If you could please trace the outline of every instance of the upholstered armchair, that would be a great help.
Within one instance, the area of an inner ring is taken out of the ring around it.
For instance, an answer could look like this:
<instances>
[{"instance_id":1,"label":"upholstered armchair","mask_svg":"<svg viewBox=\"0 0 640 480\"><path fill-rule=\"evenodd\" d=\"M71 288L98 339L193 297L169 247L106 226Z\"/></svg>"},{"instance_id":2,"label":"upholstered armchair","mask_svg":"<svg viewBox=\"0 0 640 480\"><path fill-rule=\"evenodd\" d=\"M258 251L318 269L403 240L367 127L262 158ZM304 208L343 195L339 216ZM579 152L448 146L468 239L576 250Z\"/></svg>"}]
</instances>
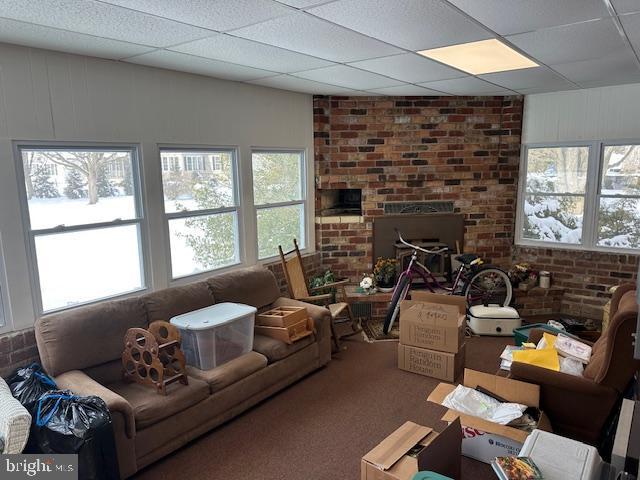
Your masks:
<instances>
[{"instance_id":1,"label":"upholstered armchair","mask_svg":"<svg viewBox=\"0 0 640 480\"><path fill-rule=\"evenodd\" d=\"M560 434L594 445L598 442L602 429L612 412L618 405L624 391L640 367L640 362L633 359L633 339L632 335L635 331L638 311L635 285L627 284L617 289L611 301L611 321L608 328L592 346L592 359L585 369L583 377L574 376L518 362L512 364L510 377L516 379L541 385L541 407L550 419L555 431ZM537 342L542 336L542 330L533 330L529 337L530 341Z\"/></svg>"}]
</instances>

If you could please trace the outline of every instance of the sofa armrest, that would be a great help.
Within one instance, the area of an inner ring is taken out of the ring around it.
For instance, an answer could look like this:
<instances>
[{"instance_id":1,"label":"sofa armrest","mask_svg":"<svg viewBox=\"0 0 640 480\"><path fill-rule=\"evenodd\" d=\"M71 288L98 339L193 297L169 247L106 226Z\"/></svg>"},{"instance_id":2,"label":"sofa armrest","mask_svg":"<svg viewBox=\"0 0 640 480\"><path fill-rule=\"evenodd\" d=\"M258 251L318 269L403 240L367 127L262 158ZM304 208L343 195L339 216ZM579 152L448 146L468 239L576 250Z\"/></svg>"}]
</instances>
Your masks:
<instances>
[{"instance_id":1,"label":"sofa armrest","mask_svg":"<svg viewBox=\"0 0 640 480\"><path fill-rule=\"evenodd\" d=\"M539 385L543 388L548 387L574 393L578 395L589 395L596 396L601 394L609 389L586 378L555 371L520 362L513 362L511 366L510 378L512 378Z\"/></svg>"},{"instance_id":2,"label":"sofa armrest","mask_svg":"<svg viewBox=\"0 0 640 480\"><path fill-rule=\"evenodd\" d=\"M326 331L325 324L329 324L331 320L331 315L329 311L326 307L304 302L286 297L279 297L273 304L274 307L283 306L290 306L305 307L313 320L318 336L321 337L324 333Z\"/></svg>"},{"instance_id":3,"label":"sofa armrest","mask_svg":"<svg viewBox=\"0 0 640 480\"><path fill-rule=\"evenodd\" d=\"M55 381L60 389L68 389L79 395L86 396L98 396L106 403L109 410L112 415L117 412L121 414L124 420L125 428L125 432L128 438L133 438L135 435L135 419L133 409L129 402L124 398L96 381L80 370L72 370L55 377Z\"/></svg>"}]
</instances>

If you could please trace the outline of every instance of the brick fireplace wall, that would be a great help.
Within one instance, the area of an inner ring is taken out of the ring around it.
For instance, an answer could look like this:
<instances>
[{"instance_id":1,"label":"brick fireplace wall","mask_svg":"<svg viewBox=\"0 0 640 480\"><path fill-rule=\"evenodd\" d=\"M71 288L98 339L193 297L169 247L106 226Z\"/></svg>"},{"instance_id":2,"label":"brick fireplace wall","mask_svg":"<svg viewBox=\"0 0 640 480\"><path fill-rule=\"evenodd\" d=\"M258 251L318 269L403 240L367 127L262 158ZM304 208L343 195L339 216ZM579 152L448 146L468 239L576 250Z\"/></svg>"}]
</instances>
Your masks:
<instances>
[{"instance_id":1,"label":"brick fireplace wall","mask_svg":"<svg viewBox=\"0 0 640 480\"><path fill-rule=\"evenodd\" d=\"M513 247L513 260L520 262L529 262L535 270L546 270L551 272L553 286L564 289L561 301L561 313L600 320L602 316L602 308L609 300L611 296L609 289L613 286L636 281L638 264L640 257L636 255L554 249L518 246Z\"/></svg>"},{"instance_id":2,"label":"brick fireplace wall","mask_svg":"<svg viewBox=\"0 0 640 480\"><path fill-rule=\"evenodd\" d=\"M322 97L314 98L315 162L316 184L319 189L353 188L362 189L362 215L330 219L317 218L316 234L322 265L354 280L372 269L372 224L375 217L383 215L384 202L409 201L452 201L456 212L463 213L465 220L464 250L477 252L494 263L507 265L511 261L523 101L521 97Z\"/></svg>"}]
</instances>

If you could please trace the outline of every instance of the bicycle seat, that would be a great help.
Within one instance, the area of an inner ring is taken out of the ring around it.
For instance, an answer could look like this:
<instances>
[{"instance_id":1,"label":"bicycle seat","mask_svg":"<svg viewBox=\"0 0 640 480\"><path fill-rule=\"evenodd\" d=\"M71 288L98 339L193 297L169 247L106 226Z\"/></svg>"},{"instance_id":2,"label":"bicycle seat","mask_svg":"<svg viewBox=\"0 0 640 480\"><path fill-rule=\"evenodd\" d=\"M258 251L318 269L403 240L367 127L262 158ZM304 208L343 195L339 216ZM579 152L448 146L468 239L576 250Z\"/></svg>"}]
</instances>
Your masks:
<instances>
[{"instance_id":1,"label":"bicycle seat","mask_svg":"<svg viewBox=\"0 0 640 480\"><path fill-rule=\"evenodd\" d=\"M463 254L455 257L455 260L462 263L466 265L470 265L473 261L478 259L479 257L480 256L470 253L467 254Z\"/></svg>"}]
</instances>

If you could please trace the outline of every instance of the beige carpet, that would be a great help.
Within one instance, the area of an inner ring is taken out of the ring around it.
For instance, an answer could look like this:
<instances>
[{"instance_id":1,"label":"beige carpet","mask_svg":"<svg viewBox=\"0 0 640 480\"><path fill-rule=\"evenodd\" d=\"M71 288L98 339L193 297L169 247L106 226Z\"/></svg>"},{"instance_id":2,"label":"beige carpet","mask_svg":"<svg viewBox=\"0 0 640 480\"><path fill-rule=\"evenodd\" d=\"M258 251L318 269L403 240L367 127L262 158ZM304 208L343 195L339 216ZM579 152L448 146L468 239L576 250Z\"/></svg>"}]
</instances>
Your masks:
<instances>
[{"instance_id":1,"label":"beige carpet","mask_svg":"<svg viewBox=\"0 0 640 480\"><path fill-rule=\"evenodd\" d=\"M346 349L338 354L328 366L310 375L235 419L203 436L139 473L137 478L146 479L171 478L233 480L356 480L360 478L360 458L407 419L441 429L445 424L439 420L446 409L426 402L426 395L438 384L437 380L399 370L396 366L397 342L367 343L355 336L344 342ZM467 367L494 373L498 367L497 359L504 346L511 339L484 337L468 339ZM463 478L477 480L494 479L495 475L489 466L473 460L462 458Z\"/></svg>"}]
</instances>

